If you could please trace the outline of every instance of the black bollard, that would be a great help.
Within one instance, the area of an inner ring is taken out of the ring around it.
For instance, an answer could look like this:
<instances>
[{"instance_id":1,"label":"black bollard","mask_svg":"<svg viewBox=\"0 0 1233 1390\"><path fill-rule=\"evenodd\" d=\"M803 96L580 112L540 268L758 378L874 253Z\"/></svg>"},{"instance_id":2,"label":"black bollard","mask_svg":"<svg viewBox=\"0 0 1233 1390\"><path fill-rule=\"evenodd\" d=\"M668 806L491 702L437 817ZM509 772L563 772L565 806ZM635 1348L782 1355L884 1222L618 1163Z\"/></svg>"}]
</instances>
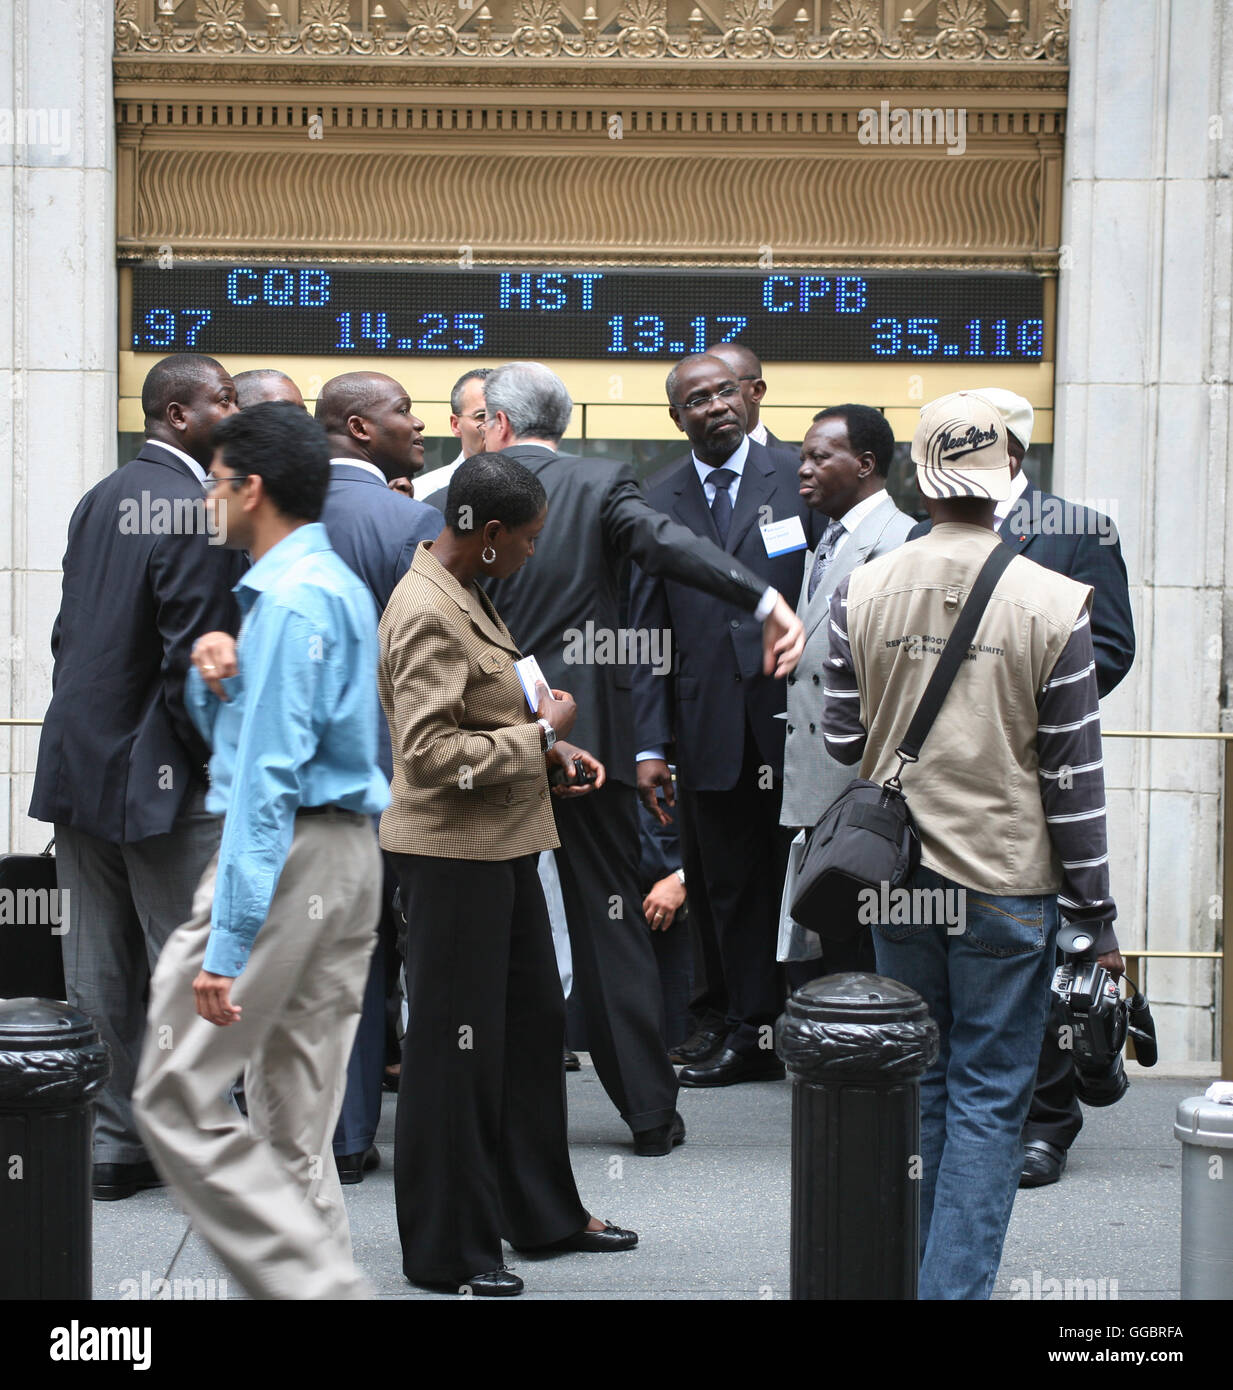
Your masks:
<instances>
[{"instance_id":1,"label":"black bollard","mask_svg":"<svg viewBox=\"0 0 1233 1390\"><path fill-rule=\"evenodd\" d=\"M27 997L0 1000L0 1299L89 1299L92 1295L92 1096L104 1085L110 1073L110 1058L91 1018L65 1004Z\"/></svg>"},{"instance_id":2,"label":"black bollard","mask_svg":"<svg viewBox=\"0 0 1233 1390\"><path fill-rule=\"evenodd\" d=\"M776 1052L793 1077L791 1255L791 1298L795 1300L915 1300L919 1265L919 1079L938 1056L939 1032L919 994L896 981L865 973L842 973L815 980L792 994L776 1026Z\"/></svg>"}]
</instances>

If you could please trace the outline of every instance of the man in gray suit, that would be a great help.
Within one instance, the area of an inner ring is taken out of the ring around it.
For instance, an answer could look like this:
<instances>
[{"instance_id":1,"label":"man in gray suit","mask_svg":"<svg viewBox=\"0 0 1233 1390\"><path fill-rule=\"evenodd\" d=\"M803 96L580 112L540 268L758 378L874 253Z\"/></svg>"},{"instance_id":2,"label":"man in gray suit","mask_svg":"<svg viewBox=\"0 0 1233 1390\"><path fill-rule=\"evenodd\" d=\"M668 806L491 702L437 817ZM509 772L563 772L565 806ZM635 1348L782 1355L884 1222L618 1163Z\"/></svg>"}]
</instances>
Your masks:
<instances>
[{"instance_id":1,"label":"man in gray suit","mask_svg":"<svg viewBox=\"0 0 1233 1390\"><path fill-rule=\"evenodd\" d=\"M799 475L802 497L809 507L831 518L819 546L808 555L797 610L806 631L806 647L797 669L788 679L782 825L809 829L852 777L852 770L836 762L825 749L822 719L829 642L828 617L830 598L836 588L856 567L903 544L915 520L898 509L885 487L894 452L893 430L879 410L866 405L844 404L819 411L801 446ZM788 963L788 980L793 990L821 974L847 970L875 970L872 937L866 933L849 942L828 945L825 959Z\"/></svg>"}]
</instances>

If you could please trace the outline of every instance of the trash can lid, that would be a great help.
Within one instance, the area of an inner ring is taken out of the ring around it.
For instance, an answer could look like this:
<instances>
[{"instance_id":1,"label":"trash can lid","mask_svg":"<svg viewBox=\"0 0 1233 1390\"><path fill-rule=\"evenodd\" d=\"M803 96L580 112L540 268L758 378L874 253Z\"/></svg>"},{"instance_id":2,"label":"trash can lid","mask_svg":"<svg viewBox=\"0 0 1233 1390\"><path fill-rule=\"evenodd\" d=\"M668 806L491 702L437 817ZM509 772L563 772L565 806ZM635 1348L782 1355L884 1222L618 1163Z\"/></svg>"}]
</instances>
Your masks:
<instances>
[{"instance_id":1,"label":"trash can lid","mask_svg":"<svg viewBox=\"0 0 1233 1390\"><path fill-rule=\"evenodd\" d=\"M1233 1105L1220 1104L1203 1096L1195 1096L1181 1100L1178 1105L1174 1125L1174 1136L1183 1143L1214 1148L1233 1148Z\"/></svg>"},{"instance_id":2,"label":"trash can lid","mask_svg":"<svg viewBox=\"0 0 1233 1390\"><path fill-rule=\"evenodd\" d=\"M64 1003L31 997L20 997L0 1000L0 1052L51 1051L80 1048L98 1042L97 1027L88 1015Z\"/></svg>"},{"instance_id":3,"label":"trash can lid","mask_svg":"<svg viewBox=\"0 0 1233 1390\"><path fill-rule=\"evenodd\" d=\"M916 991L900 982L868 973L847 972L818 978L794 992L784 1011L794 1017L818 1021L851 1022L865 1024L901 1022L926 1017L928 1011L924 1001Z\"/></svg>"}]
</instances>

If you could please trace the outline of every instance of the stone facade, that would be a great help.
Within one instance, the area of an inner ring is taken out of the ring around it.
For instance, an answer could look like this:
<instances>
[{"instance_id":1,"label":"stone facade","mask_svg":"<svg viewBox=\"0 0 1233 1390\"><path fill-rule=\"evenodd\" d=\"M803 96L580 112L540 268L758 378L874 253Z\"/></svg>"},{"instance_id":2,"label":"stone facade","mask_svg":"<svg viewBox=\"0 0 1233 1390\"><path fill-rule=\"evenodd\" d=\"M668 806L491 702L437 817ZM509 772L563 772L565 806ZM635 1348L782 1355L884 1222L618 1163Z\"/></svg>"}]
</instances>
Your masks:
<instances>
[{"instance_id":1,"label":"stone facade","mask_svg":"<svg viewBox=\"0 0 1233 1390\"><path fill-rule=\"evenodd\" d=\"M1139 651L1132 673L1104 704L1104 725L1111 729L1208 731L1231 727L1227 709L1230 533L1227 507L1230 425L1229 363L1233 253L1233 16L1220 0L1129 0L1116 4L1086 2L1074 6L1060 260L1054 487L1068 496L1113 501L1132 587ZM1222 749L1217 743L1106 740L1112 867L1123 944L1162 951L1217 950L1221 925L1220 830ZM1162 1056L1197 1059L1213 1056L1220 970L1209 961L1153 961L1144 978L1160 1029Z\"/></svg>"}]
</instances>

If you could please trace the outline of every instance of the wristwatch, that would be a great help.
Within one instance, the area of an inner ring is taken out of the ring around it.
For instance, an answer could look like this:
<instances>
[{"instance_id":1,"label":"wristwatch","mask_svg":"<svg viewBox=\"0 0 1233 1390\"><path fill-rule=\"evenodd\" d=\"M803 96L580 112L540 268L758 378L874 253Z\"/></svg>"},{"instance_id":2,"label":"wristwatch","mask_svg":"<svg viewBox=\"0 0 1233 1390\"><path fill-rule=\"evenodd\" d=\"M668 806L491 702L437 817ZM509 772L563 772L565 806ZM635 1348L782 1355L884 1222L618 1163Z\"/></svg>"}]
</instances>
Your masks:
<instances>
[{"instance_id":1,"label":"wristwatch","mask_svg":"<svg viewBox=\"0 0 1233 1390\"><path fill-rule=\"evenodd\" d=\"M548 720L544 718L541 718L536 721L543 731L545 742L545 751L551 750L557 740L557 736L555 730Z\"/></svg>"}]
</instances>

